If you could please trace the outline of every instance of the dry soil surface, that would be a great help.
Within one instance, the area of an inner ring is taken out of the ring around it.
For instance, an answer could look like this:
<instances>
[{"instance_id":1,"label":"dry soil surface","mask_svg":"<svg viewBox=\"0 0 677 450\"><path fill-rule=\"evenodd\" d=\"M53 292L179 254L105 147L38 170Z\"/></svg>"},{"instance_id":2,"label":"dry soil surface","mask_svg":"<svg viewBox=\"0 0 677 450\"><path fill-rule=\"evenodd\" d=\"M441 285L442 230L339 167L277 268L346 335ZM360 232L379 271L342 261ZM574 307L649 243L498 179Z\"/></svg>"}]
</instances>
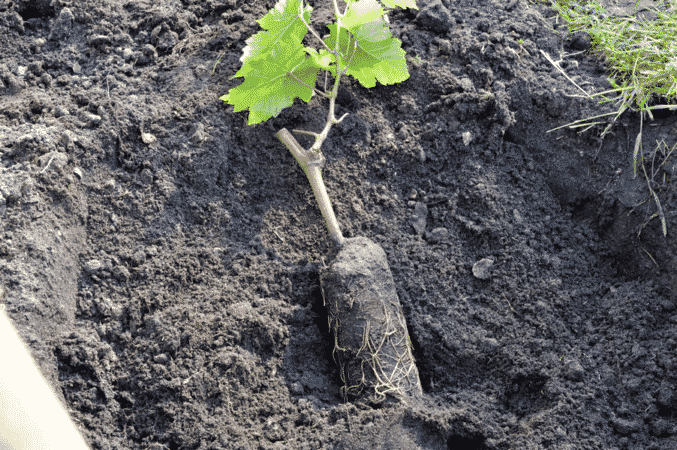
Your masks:
<instances>
[{"instance_id":1,"label":"dry soil surface","mask_svg":"<svg viewBox=\"0 0 677 450\"><path fill-rule=\"evenodd\" d=\"M587 36L560 37L562 23L547 6L524 1L418 0L419 11L391 12L390 26L405 48L411 77L402 84L365 89L355 82L343 83L336 114L351 113L325 142L325 179L346 236L367 236L385 249L414 344L424 391L422 403L379 406L343 401L318 276L331 254L323 222L302 171L274 135L282 127L321 130L328 104L317 96L307 105L299 101L266 124L247 127L247 112L236 113L218 97L242 81L231 78L239 68L242 49L273 1L211 0L82 0L0 0L0 297L43 370L93 449L567 449L675 449L677 445L677 322L675 161L665 155L677 142L677 116L665 113L644 124L643 144L650 180L632 174L632 151L639 127L639 113L627 113L601 141L602 123L585 132L549 129L614 109L590 99L555 67L548 57L587 93L608 90L604 61L589 54ZM331 21L331 1L309 1L318 30ZM667 238L663 232L648 185L658 194L666 218Z\"/></svg>"}]
</instances>

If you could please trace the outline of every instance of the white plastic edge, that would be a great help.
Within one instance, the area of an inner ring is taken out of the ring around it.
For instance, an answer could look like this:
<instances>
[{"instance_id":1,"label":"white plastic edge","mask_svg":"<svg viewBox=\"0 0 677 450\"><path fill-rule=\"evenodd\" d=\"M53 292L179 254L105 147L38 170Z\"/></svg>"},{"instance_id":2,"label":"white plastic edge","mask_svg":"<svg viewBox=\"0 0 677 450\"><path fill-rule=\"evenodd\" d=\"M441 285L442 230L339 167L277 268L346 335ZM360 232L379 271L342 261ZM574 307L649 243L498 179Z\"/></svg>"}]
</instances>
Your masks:
<instances>
[{"instance_id":1,"label":"white plastic edge","mask_svg":"<svg viewBox=\"0 0 677 450\"><path fill-rule=\"evenodd\" d=\"M90 450L82 437L35 364L27 348L21 341L4 310L4 305L0 305L0 450Z\"/></svg>"}]
</instances>

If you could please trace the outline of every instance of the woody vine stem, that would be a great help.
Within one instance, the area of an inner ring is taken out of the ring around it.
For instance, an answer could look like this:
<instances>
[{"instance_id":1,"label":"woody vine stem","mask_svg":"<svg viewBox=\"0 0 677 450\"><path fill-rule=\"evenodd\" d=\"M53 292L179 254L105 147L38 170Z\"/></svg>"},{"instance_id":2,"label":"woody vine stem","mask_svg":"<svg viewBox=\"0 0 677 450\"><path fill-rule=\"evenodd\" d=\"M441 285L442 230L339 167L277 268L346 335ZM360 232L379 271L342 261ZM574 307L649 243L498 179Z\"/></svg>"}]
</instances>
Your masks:
<instances>
[{"instance_id":1,"label":"woody vine stem","mask_svg":"<svg viewBox=\"0 0 677 450\"><path fill-rule=\"evenodd\" d=\"M303 19L303 15L299 12L299 17L311 33L319 39L322 43L336 58L336 76L331 94L317 92L329 99L329 105L326 124L320 134L303 130L292 130L296 133L307 134L315 137L315 141L308 151L303 148L288 130L284 128L277 133L278 137L295 158L307 176L317 202L325 221L331 239L339 248L343 246L344 239L324 183L321 173L325 160L321 152L321 147L327 137L332 126L341 123L349 113L345 113L339 120L335 116L335 103L338 93L341 77L347 70L352 58L343 70L341 71L339 53L339 39L336 39L335 49L330 49L313 28ZM337 1L333 0L335 13L340 18L344 17L339 10ZM337 29L336 34L340 35L341 20L337 20ZM289 76L294 76L290 71Z\"/></svg>"}]
</instances>

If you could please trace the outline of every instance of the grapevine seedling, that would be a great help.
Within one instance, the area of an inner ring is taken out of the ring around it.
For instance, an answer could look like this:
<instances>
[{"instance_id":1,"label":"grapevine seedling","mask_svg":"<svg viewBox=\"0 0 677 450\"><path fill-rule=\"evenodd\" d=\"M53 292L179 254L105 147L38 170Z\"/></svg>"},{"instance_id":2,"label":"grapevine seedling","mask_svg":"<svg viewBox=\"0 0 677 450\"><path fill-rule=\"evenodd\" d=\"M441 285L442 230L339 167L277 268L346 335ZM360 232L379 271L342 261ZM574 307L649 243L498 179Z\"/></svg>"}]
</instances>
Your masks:
<instances>
[{"instance_id":1,"label":"grapevine seedling","mask_svg":"<svg viewBox=\"0 0 677 450\"><path fill-rule=\"evenodd\" d=\"M341 123L349 113L337 119L335 115L335 105L341 77L347 75L354 77L365 88L373 88L377 81L385 85L402 82L409 78L404 51L399 40L392 36L386 13L395 7L418 9L414 0L345 0L346 7L342 14L336 0L332 0L336 21L328 27L331 33L323 38L311 25L312 6L304 5L304 0L280 0L258 23L264 29L248 39L241 58L242 68L231 78L244 77L244 82L220 98L234 106L234 113L249 109L248 125L255 125L276 116L284 109L291 106L296 97L308 103L315 94L330 100L326 124L320 133L302 130L292 131L314 137L315 141L309 149L304 149L284 127L276 135L290 151L306 174L326 223L331 238L340 247L344 241L321 176L321 171L325 161L320 149L333 125ZM319 49L303 46L302 41L309 31L321 45ZM324 90L315 89L319 71L325 71ZM326 90L327 72L334 76L334 85L330 92Z\"/></svg>"}]
</instances>

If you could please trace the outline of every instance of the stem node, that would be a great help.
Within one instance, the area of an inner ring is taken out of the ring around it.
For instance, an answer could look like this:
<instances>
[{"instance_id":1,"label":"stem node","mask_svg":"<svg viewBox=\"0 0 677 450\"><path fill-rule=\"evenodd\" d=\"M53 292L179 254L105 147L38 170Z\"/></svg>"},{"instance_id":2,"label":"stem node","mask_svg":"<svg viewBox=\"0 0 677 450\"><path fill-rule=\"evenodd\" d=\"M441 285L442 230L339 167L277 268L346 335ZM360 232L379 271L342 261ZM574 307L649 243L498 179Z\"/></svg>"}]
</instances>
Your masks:
<instances>
[{"instance_id":1,"label":"stem node","mask_svg":"<svg viewBox=\"0 0 677 450\"><path fill-rule=\"evenodd\" d=\"M320 152L312 152L312 146L310 152L304 149L287 129L285 127L277 133L278 137L294 156L308 178L320 210L325 220L329 234L332 240L339 248L343 245L344 239L334 212L322 178L321 171L324 164L324 158Z\"/></svg>"}]
</instances>

